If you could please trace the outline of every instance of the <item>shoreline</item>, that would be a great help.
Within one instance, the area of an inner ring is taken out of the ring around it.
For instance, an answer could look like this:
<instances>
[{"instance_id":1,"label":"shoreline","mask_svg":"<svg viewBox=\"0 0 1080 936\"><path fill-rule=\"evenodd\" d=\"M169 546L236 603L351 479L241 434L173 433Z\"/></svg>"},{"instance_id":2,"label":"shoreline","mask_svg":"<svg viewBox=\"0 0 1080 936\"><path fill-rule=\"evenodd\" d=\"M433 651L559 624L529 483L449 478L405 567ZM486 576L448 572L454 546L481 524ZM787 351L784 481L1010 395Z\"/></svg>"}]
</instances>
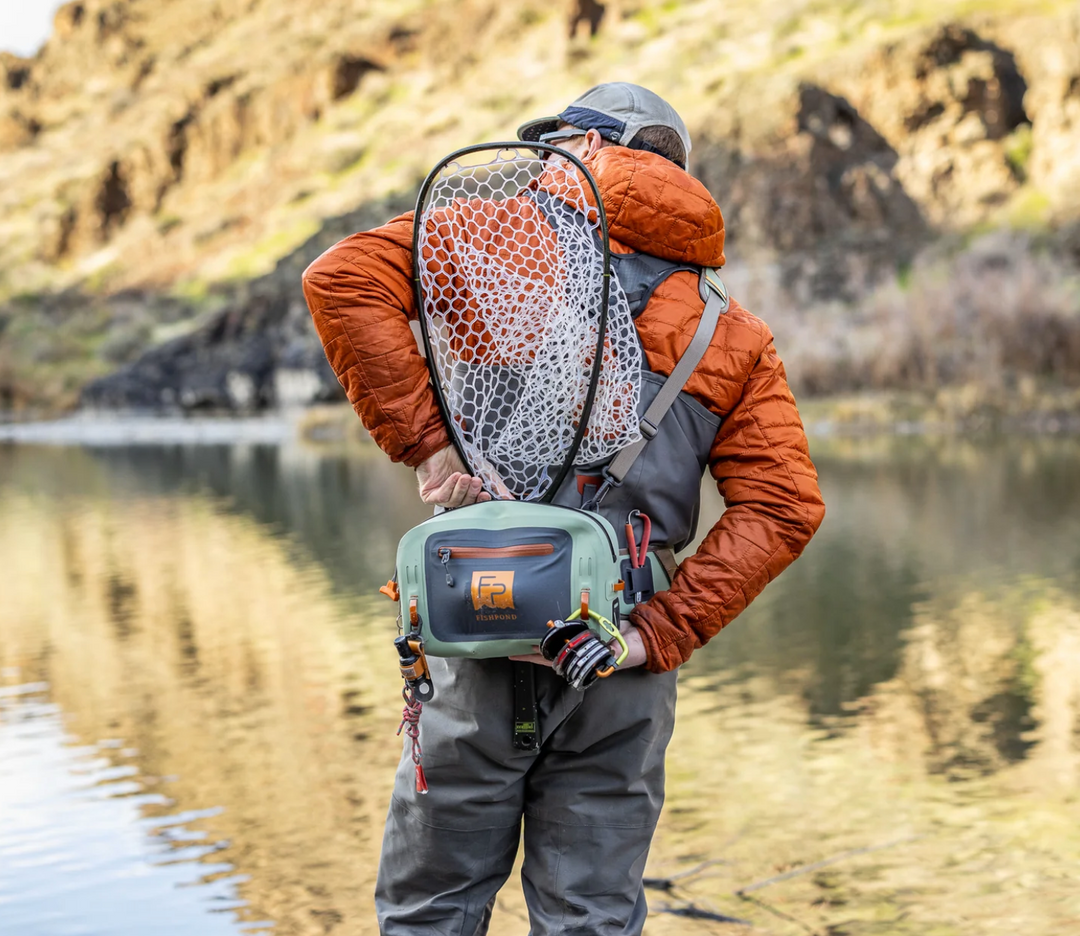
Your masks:
<instances>
[{"instance_id":1,"label":"shoreline","mask_svg":"<svg viewBox=\"0 0 1080 936\"><path fill-rule=\"evenodd\" d=\"M289 413L275 413L260 417L188 416L173 415L86 413L48 420L0 423L0 444L78 445L99 446L158 445L179 444L186 445L279 444L298 439L297 419Z\"/></svg>"},{"instance_id":2,"label":"shoreline","mask_svg":"<svg viewBox=\"0 0 1080 936\"><path fill-rule=\"evenodd\" d=\"M12 413L0 413L0 444L88 445L92 446L169 445L282 444L301 441L313 444L366 444L370 440L350 405L344 402L301 409L272 410L258 416L221 414L194 415L177 412L82 411L58 417L17 420ZM815 438L845 438L869 436L1080 435L1080 395L1074 392L1051 394L1028 405L1017 399L1010 407L942 392L932 397L903 393L856 394L842 397L803 397L799 407L808 436Z\"/></svg>"}]
</instances>

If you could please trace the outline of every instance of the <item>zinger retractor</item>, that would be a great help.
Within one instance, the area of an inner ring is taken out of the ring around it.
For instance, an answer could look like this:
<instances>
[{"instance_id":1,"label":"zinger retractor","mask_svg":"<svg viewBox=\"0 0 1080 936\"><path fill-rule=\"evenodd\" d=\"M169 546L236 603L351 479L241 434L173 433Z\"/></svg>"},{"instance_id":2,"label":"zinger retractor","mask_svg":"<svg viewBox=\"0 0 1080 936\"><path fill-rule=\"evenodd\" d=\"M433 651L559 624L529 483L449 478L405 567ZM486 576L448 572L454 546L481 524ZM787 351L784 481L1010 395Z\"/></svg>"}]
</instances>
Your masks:
<instances>
[{"instance_id":1,"label":"zinger retractor","mask_svg":"<svg viewBox=\"0 0 1080 936\"><path fill-rule=\"evenodd\" d=\"M422 638L415 634L403 634L394 639L394 643L399 655L399 667L407 688L420 702L430 701L434 694L434 687L431 680Z\"/></svg>"},{"instance_id":2,"label":"zinger retractor","mask_svg":"<svg viewBox=\"0 0 1080 936\"><path fill-rule=\"evenodd\" d=\"M618 662L606 644L599 640L586 622L578 620L564 621L549 621L548 629L539 646L541 654L552 663L555 672L567 680L574 689L583 690L592 685L597 679L609 676L617 669Z\"/></svg>"},{"instance_id":3,"label":"zinger retractor","mask_svg":"<svg viewBox=\"0 0 1080 936\"><path fill-rule=\"evenodd\" d=\"M423 644L423 639L416 632L398 636L394 641L399 657L400 670L405 683L401 693L404 703L402 719L397 732L399 736L403 730L411 741L411 754L415 767L415 782L417 794L426 794L429 790L422 762L423 755L420 739L419 724L424 702L432 699L434 692Z\"/></svg>"}]
</instances>

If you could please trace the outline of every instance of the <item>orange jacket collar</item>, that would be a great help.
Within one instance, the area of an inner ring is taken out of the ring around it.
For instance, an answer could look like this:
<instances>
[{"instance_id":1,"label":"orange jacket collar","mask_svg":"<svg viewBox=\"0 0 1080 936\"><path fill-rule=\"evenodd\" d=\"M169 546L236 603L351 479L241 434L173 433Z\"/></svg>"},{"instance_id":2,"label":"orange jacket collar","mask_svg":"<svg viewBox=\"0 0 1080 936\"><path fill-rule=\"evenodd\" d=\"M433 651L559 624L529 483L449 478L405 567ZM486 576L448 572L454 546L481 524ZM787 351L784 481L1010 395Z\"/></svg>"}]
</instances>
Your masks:
<instances>
[{"instance_id":1,"label":"orange jacket collar","mask_svg":"<svg viewBox=\"0 0 1080 936\"><path fill-rule=\"evenodd\" d=\"M664 157L652 153L615 146L602 148L583 162L596 180L603 199L610 237L635 250L665 259L718 268L724 264L724 223L721 210L704 185Z\"/></svg>"}]
</instances>

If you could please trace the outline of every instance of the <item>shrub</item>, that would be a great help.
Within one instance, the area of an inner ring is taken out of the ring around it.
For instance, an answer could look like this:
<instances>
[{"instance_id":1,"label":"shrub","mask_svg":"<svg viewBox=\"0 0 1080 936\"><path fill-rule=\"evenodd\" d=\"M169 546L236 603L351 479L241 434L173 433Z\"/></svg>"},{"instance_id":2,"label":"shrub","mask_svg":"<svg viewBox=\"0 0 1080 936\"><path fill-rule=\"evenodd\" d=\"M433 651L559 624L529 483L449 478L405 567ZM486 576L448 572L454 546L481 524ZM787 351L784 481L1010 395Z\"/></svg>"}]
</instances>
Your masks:
<instances>
[{"instance_id":1,"label":"shrub","mask_svg":"<svg viewBox=\"0 0 1080 936\"><path fill-rule=\"evenodd\" d=\"M872 390L934 391L948 386L971 385L1008 391L1022 376L1065 387L1080 387L1080 277L1055 258L1035 251L1026 235L998 233L989 236L950 258L920 258L903 275L872 289L856 304L820 303L803 308L775 284L748 281L753 311L759 311L779 337L778 344L794 389L817 396ZM734 296L741 296L737 282L730 283Z\"/></svg>"}]
</instances>

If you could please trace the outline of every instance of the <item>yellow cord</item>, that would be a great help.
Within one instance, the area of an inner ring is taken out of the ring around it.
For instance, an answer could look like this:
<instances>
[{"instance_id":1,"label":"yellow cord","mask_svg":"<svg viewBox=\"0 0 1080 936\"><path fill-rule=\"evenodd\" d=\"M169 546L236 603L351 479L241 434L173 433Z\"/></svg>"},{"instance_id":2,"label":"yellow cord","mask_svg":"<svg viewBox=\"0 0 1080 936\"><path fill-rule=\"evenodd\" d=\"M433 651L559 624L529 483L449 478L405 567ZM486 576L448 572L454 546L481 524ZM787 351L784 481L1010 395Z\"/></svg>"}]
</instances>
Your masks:
<instances>
[{"instance_id":1,"label":"yellow cord","mask_svg":"<svg viewBox=\"0 0 1080 936\"><path fill-rule=\"evenodd\" d=\"M595 621L601 626L599 627L617 642L622 650L616 661L616 665L621 665L625 660L629 653L629 648L620 632L611 621L603 617L593 610L589 609L589 618ZM582 614L579 608L566 619L568 621L579 619Z\"/></svg>"}]
</instances>

